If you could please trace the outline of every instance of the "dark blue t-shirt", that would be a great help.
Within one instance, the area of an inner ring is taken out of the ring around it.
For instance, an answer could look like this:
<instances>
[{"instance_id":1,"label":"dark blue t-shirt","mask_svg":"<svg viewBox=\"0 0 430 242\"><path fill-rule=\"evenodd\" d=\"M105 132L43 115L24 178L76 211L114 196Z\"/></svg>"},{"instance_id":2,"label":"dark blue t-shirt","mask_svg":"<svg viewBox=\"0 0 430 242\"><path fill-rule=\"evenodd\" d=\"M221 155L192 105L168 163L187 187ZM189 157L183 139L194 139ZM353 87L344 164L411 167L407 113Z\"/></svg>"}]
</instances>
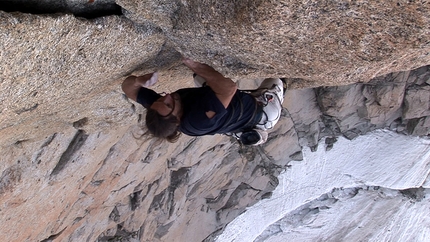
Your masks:
<instances>
[{"instance_id":1,"label":"dark blue t-shirt","mask_svg":"<svg viewBox=\"0 0 430 242\"><path fill-rule=\"evenodd\" d=\"M250 121L254 116L257 105L255 98L248 94L237 90L230 104L226 109L224 107L210 87L206 86L207 87L178 89L176 92L181 98L183 113L179 129L185 134L192 136L199 136L241 131L245 128L250 128L249 125L253 125ZM148 108L161 96L150 89L145 88L141 88L138 94L137 102ZM209 118L205 115L207 111L212 111L216 113L214 117Z\"/></svg>"}]
</instances>

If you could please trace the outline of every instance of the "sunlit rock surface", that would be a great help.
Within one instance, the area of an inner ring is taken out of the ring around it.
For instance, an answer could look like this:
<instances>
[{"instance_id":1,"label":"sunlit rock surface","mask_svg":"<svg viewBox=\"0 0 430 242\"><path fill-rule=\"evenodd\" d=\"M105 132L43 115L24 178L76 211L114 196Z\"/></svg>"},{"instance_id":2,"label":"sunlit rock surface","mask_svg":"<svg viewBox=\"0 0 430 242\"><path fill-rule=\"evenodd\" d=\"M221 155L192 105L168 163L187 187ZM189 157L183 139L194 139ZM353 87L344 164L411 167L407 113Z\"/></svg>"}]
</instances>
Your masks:
<instances>
[{"instance_id":1,"label":"sunlit rock surface","mask_svg":"<svg viewBox=\"0 0 430 242\"><path fill-rule=\"evenodd\" d=\"M317 143L326 136L327 150L334 146L339 135L352 139L373 130L384 128L403 134L418 136L429 136L429 80L428 5L418 2L349 3L334 5L330 2L282 3L255 1L216 2L180 1L122 1L116 1L123 9L123 15L86 19L66 14L31 14L0 12L0 60L0 199L1 237L8 241L103 241L114 239L129 241L211 241L222 232L225 226L252 204L269 197L278 184L278 175L297 161L303 160L303 147L319 150ZM220 135L195 138L184 136L174 145L151 138L143 126L145 110L122 95L119 84L127 75L144 73L160 70L160 80L154 87L156 91L173 91L179 88L192 86L192 73L179 63L181 54L209 64L240 83L242 88L254 88L262 78L270 76L287 76L290 89L287 93L281 120L270 135L267 143L260 147L243 147L232 138ZM296 197L310 196L305 191ZM372 191L363 195L372 196Z\"/></svg>"},{"instance_id":2,"label":"sunlit rock surface","mask_svg":"<svg viewBox=\"0 0 430 242\"><path fill-rule=\"evenodd\" d=\"M428 41L430 14L430 5L425 1L304 1L287 0L283 1L244 0L237 1L163 0L117 0L118 4L124 8L126 16L139 23L152 23L162 29L168 39L173 42L180 52L199 60L211 64L231 76L244 77L284 76L295 82L295 86L304 87L309 84L314 86L333 85L356 82L365 82L375 77L393 72L409 70L430 64L430 45Z\"/></svg>"},{"instance_id":3,"label":"sunlit rock surface","mask_svg":"<svg viewBox=\"0 0 430 242\"><path fill-rule=\"evenodd\" d=\"M115 81L130 73L140 65L153 58L160 52L165 41L165 37L155 30L140 27L123 17L113 16L91 20L79 19L69 15L54 16L50 15L46 16L0 12L0 29L2 46L0 72L1 105L0 132L2 145L52 134L60 131L80 120L78 126L88 125L87 129L98 130L113 123L117 126L133 118L131 107L117 104L125 101L118 92L118 82Z\"/></svg>"}]
</instances>

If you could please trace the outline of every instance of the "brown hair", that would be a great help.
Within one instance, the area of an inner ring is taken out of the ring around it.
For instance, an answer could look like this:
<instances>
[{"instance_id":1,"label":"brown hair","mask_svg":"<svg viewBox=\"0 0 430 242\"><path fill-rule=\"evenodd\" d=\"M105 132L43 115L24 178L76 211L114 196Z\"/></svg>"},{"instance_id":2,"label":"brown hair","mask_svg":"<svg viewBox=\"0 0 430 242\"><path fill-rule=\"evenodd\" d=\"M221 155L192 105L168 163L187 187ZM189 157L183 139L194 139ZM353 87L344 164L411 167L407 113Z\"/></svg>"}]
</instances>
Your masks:
<instances>
[{"instance_id":1,"label":"brown hair","mask_svg":"<svg viewBox=\"0 0 430 242\"><path fill-rule=\"evenodd\" d=\"M146 125L151 134L156 137L165 139L170 142L173 143L177 141L181 134L179 130L179 126L180 122L177 117L172 114L165 116L161 116L156 110L149 108L146 114Z\"/></svg>"}]
</instances>

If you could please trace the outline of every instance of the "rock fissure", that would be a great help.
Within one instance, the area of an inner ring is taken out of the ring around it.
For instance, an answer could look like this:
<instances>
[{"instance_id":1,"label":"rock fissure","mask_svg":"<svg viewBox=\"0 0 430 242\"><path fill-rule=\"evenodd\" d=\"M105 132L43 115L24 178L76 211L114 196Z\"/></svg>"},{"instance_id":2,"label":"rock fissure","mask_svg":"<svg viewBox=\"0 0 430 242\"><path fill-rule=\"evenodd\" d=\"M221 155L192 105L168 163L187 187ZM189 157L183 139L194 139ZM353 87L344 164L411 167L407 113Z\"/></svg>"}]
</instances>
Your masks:
<instances>
[{"instance_id":1,"label":"rock fissure","mask_svg":"<svg viewBox=\"0 0 430 242\"><path fill-rule=\"evenodd\" d=\"M34 158L32 158L32 163L40 164L42 161L41 162L40 158L43 154L48 148L49 144L50 145L57 135L57 133L54 133L54 134L48 137L44 143L40 146L39 150L35 153Z\"/></svg>"},{"instance_id":2,"label":"rock fissure","mask_svg":"<svg viewBox=\"0 0 430 242\"><path fill-rule=\"evenodd\" d=\"M39 105L40 104L34 104L34 105L28 108L23 108L15 111L15 113L19 115L23 113L32 111L36 109Z\"/></svg>"},{"instance_id":3,"label":"rock fissure","mask_svg":"<svg viewBox=\"0 0 430 242\"><path fill-rule=\"evenodd\" d=\"M32 0L3 0L0 7L0 11L11 12L20 12L40 15L43 14L53 14L70 13L76 16L91 19L105 16L116 15L122 15L122 8L116 4L114 0L48 0L44 1Z\"/></svg>"},{"instance_id":4,"label":"rock fissure","mask_svg":"<svg viewBox=\"0 0 430 242\"><path fill-rule=\"evenodd\" d=\"M64 229L63 229L59 232L50 236L47 238L41 241L42 242L51 242L53 241L61 235L67 228L66 226Z\"/></svg>"},{"instance_id":5,"label":"rock fissure","mask_svg":"<svg viewBox=\"0 0 430 242\"><path fill-rule=\"evenodd\" d=\"M417 188L411 188L407 189L399 190L402 195L409 199L413 202L420 202L424 200L422 199L426 198L426 195L429 194L430 190L430 189L421 187Z\"/></svg>"},{"instance_id":6,"label":"rock fissure","mask_svg":"<svg viewBox=\"0 0 430 242\"><path fill-rule=\"evenodd\" d=\"M130 186L136 182L137 181L133 180L131 182L123 186L118 189L112 191L112 193L116 193L121 191L125 189Z\"/></svg>"},{"instance_id":7,"label":"rock fissure","mask_svg":"<svg viewBox=\"0 0 430 242\"><path fill-rule=\"evenodd\" d=\"M52 171L50 175L51 177L56 175L60 173L74 157L75 153L79 151L79 150L84 144L88 136L83 130L78 130L66 149L61 156L58 162Z\"/></svg>"},{"instance_id":8,"label":"rock fissure","mask_svg":"<svg viewBox=\"0 0 430 242\"><path fill-rule=\"evenodd\" d=\"M144 198L141 197L142 190L135 192L129 196L130 198L130 202L131 210L133 211L140 206L140 204L143 200Z\"/></svg>"}]
</instances>

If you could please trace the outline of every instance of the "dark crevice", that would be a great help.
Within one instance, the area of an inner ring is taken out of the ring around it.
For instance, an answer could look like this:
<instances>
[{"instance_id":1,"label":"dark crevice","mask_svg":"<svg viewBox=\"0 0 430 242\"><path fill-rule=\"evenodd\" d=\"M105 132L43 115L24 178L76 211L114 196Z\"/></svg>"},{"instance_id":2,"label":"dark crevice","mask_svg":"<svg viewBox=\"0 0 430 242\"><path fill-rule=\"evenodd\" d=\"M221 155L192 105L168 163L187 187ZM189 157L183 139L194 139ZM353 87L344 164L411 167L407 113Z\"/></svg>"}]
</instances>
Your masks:
<instances>
[{"instance_id":1,"label":"dark crevice","mask_svg":"<svg viewBox=\"0 0 430 242\"><path fill-rule=\"evenodd\" d=\"M114 0L89 0L84 3L79 3L75 1L71 0L1 0L0 9L1 11L10 12L18 12L34 14L44 14L65 13L72 14L78 17L81 17L89 19L106 16L113 15L122 15L122 8L116 4Z\"/></svg>"},{"instance_id":2,"label":"dark crevice","mask_svg":"<svg viewBox=\"0 0 430 242\"><path fill-rule=\"evenodd\" d=\"M400 193L404 196L408 198L412 201L417 202L421 202L425 197L425 191L426 189L422 187L418 187L420 188L412 188L401 190L400 189Z\"/></svg>"},{"instance_id":3,"label":"dark crevice","mask_svg":"<svg viewBox=\"0 0 430 242\"><path fill-rule=\"evenodd\" d=\"M168 194L168 189L166 189L159 193L160 194L155 195L150 205L147 213L151 213L151 212L160 210L162 207L165 201Z\"/></svg>"},{"instance_id":4,"label":"dark crevice","mask_svg":"<svg viewBox=\"0 0 430 242\"><path fill-rule=\"evenodd\" d=\"M74 154L82 147L88 137L88 136L84 131L80 130L78 130L74 137L65 151L62 155L59 161L53 170L51 174L51 176L53 176L59 174L61 170L63 170L66 166L72 159Z\"/></svg>"},{"instance_id":5,"label":"dark crevice","mask_svg":"<svg viewBox=\"0 0 430 242\"><path fill-rule=\"evenodd\" d=\"M25 112L27 112L35 110L38 106L40 104L36 104L31 107L27 108L23 108L19 110L18 110L14 112L19 115Z\"/></svg>"},{"instance_id":6,"label":"dark crevice","mask_svg":"<svg viewBox=\"0 0 430 242\"><path fill-rule=\"evenodd\" d=\"M67 227L66 227L59 232L50 236L47 238L41 241L42 242L51 242L53 241L63 233Z\"/></svg>"},{"instance_id":7,"label":"dark crevice","mask_svg":"<svg viewBox=\"0 0 430 242\"><path fill-rule=\"evenodd\" d=\"M118 210L117 207L114 207L114 208L109 216L109 220L116 222L119 222L120 218L120 215Z\"/></svg>"},{"instance_id":8,"label":"dark crevice","mask_svg":"<svg viewBox=\"0 0 430 242\"><path fill-rule=\"evenodd\" d=\"M88 124L88 118L86 117L83 118L77 121L73 122L73 127L77 129L79 129L83 127L87 124Z\"/></svg>"},{"instance_id":9,"label":"dark crevice","mask_svg":"<svg viewBox=\"0 0 430 242\"><path fill-rule=\"evenodd\" d=\"M142 191L142 190L135 192L129 195L131 210L134 211L139 207L142 200L142 195L141 197Z\"/></svg>"}]
</instances>

